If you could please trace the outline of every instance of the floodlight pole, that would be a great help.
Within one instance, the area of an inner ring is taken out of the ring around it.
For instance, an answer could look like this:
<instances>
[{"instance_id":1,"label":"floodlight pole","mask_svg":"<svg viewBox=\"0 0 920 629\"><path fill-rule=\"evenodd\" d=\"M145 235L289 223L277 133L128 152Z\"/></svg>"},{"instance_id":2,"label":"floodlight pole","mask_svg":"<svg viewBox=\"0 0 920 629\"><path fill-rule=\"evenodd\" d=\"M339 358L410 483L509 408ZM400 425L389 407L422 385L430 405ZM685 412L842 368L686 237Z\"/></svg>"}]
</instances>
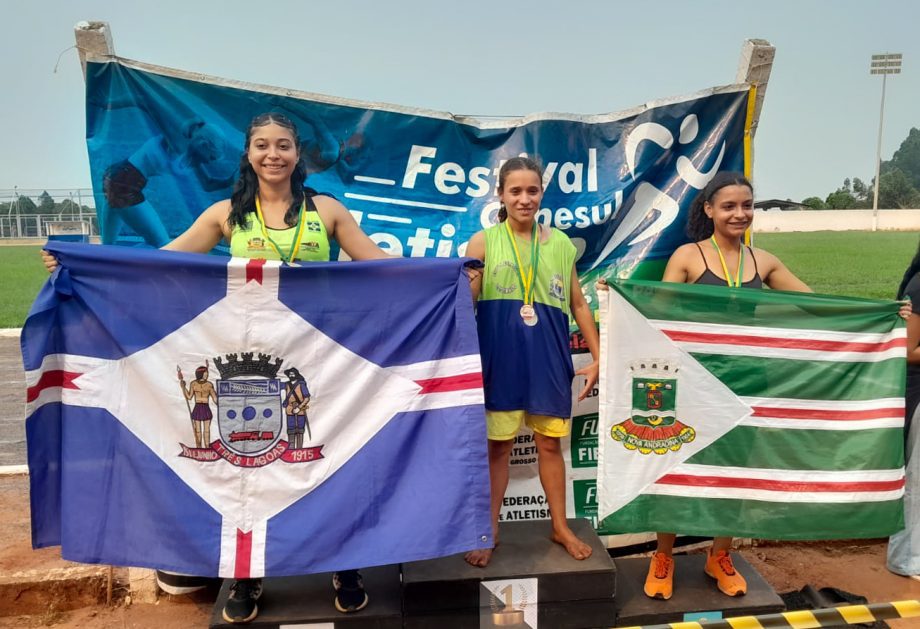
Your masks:
<instances>
[{"instance_id":1,"label":"floodlight pole","mask_svg":"<svg viewBox=\"0 0 920 629\"><path fill-rule=\"evenodd\" d=\"M883 77L877 149L875 175L873 190L873 212L872 231L878 231L878 203L880 184L880 169L884 114L887 78L888 74L900 74L902 54L886 54L872 55L870 67L870 74L881 74Z\"/></svg>"},{"instance_id":2,"label":"floodlight pole","mask_svg":"<svg viewBox=\"0 0 920 629\"><path fill-rule=\"evenodd\" d=\"M886 90L887 74L883 74L882 91L877 146L877 150L875 174L875 181L873 199L873 224L872 231L876 231L878 224L878 202L880 182L880 170L881 154L883 131L884 107Z\"/></svg>"}]
</instances>

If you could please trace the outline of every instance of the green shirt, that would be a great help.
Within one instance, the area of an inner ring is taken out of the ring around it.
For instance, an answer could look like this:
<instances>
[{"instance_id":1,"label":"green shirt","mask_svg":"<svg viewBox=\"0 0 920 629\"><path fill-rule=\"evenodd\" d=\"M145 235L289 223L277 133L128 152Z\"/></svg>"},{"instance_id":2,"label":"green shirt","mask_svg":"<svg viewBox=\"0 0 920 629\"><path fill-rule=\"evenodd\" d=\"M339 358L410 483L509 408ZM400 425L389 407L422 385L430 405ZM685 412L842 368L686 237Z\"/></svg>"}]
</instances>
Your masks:
<instances>
[{"instance_id":1,"label":"green shirt","mask_svg":"<svg viewBox=\"0 0 920 629\"><path fill-rule=\"evenodd\" d=\"M247 226L234 226L231 235L230 248L232 256L255 259L280 260L281 258L275 248L265 237L266 232L282 252L287 254L298 231L297 226L281 229L266 228L263 232L263 227L256 213L251 212ZM304 213L304 230L295 254L294 259L304 261L330 261L330 245L325 226L312 202L307 201L307 209Z\"/></svg>"}]
</instances>

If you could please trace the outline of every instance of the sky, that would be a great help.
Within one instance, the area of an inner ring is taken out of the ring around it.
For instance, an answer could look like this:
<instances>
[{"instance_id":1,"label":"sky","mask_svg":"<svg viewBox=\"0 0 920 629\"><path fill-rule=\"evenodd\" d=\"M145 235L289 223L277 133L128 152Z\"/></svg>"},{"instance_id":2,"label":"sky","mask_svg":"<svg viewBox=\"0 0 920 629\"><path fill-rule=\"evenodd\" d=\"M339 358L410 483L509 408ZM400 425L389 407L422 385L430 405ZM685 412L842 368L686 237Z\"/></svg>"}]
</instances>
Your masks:
<instances>
[{"instance_id":1,"label":"sky","mask_svg":"<svg viewBox=\"0 0 920 629\"><path fill-rule=\"evenodd\" d=\"M0 75L4 88L0 103L0 118L6 122L0 155L0 195L11 189L65 189L91 186L85 138L83 77L74 43L73 25L82 20L109 22L117 56L239 80L362 100L391 103L471 115L518 115L546 111L588 114L622 111L650 101L734 83L743 42L749 38L766 39L777 49L755 143L754 182L758 199L824 197L850 176L869 181L874 174L882 78L868 74L873 53L902 52L903 74L888 78L882 158L888 160L912 127L920 127L920 3L909 0L638 1L536 0L525 2L492 0L372 2L355 0L244 2L239 0L197 1L6 0L0 3L0 18L6 27L0 41Z\"/></svg>"}]
</instances>

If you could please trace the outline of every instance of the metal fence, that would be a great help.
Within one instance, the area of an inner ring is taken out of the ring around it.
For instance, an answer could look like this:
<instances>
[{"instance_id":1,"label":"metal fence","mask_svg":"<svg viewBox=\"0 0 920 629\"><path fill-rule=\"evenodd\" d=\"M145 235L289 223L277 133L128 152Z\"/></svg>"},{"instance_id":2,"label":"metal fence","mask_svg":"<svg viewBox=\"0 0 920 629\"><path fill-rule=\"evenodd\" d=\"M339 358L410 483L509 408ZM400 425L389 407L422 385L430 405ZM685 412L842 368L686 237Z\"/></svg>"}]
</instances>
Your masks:
<instances>
[{"instance_id":1,"label":"metal fence","mask_svg":"<svg viewBox=\"0 0 920 629\"><path fill-rule=\"evenodd\" d=\"M66 214L18 214L0 215L0 239L33 239L37 238L44 239L49 235L49 224L57 223L63 220L71 220L83 222L89 225L89 236L97 236L99 232L96 215L84 212L70 216Z\"/></svg>"},{"instance_id":2,"label":"metal fence","mask_svg":"<svg viewBox=\"0 0 920 629\"><path fill-rule=\"evenodd\" d=\"M87 223L90 236L97 236L99 232L92 189L86 188L52 189L45 190L12 188L14 189L0 189L0 239L17 239L46 238L49 234L49 225L61 221L75 221ZM54 203L45 210L40 212L42 200L46 200L45 192Z\"/></svg>"}]
</instances>

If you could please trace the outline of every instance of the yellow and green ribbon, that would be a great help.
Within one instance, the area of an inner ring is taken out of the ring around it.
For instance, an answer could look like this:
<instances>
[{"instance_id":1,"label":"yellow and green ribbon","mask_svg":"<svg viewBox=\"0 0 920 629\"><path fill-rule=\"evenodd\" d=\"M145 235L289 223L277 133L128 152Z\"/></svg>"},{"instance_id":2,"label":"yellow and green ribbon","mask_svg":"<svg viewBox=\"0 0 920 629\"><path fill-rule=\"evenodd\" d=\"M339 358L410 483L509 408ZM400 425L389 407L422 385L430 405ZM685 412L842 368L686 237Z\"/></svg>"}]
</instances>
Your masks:
<instances>
[{"instance_id":1,"label":"yellow and green ribbon","mask_svg":"<svg viewBox=\"0 0 920 629\"><path fill-rule=\"evenodd\" d=\"M522 289L523 301L525 305L533 304L534 298L535 283L534 281L539 259L539 234L537 221L534 221L532 232L530 266L527 274L524 273L522 260L516 239L507 221L504 222L506 233L510 241L515 257L517 265L519 283Z\"/></svg>"},{"instance_id":2,"label":"yellow and green ribbon","mask_svg":"<svg viewBox=\"0 0 920 629\"><path fill-rule=\"evenodd\" d=\"M726 262L722 252L713 235L710 239L719 257L727 285L730 287L740 287L743 276L744 246L741 246L739 252L739 260L736 274L734 280L728 270Z\"/></svg>"},{"instance_id":3,"label":"yellow and green ribbon","mask_svg":"<svg viewBox=\"0 0 920 629\"><path fill-rule=\"evenodd\" d=\"M304 216L305 212L305 202L301 203L296 230L296 234L286 255L282 252L281 248L272 238L268 233L262 211L259 197L257 196L255 200L256 209L263 236L276 252L282 261L290 264L294 259L302 237L305 226Z\"/></svg>"}]
</instances>

